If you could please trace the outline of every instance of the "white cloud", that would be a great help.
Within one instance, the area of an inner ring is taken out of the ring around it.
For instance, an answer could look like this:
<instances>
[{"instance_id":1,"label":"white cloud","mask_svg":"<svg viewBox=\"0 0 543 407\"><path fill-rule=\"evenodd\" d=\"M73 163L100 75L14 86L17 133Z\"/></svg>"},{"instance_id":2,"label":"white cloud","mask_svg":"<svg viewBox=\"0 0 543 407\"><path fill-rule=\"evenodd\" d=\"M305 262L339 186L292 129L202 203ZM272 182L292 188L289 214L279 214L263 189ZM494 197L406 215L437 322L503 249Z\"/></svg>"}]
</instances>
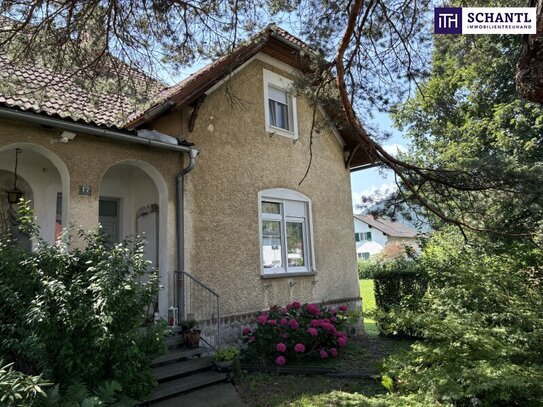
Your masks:
<instances>
[{"instance_id":1,"label":"white cloud","mask_svg":"<svg viewBox=\"0 0 543 407\"><path fill-rule=\"evenodd\" d=\"M371 196L377 201L381 198L385 197L391 193L397 190L396 184L392 183L384 183L378 186L373 185L368 189L362 190L361 192L357 192L353 191L352 193L353 207L354 213L360 213L361 211L360 205L364 208L372 206L377 202L367 203L363 203L361 198Z\"/></svg>"},{"instance_id":2,"label":"white cloud","mask_svg":"<svg viewBox=\"0 0 543 407\"><path fill-rule=\"evenodd\" d=\"M399 153L405 153L407 150L405 146L398 144L388 144L382 146L385 151L386 151L393 156L395 156Z\"/></svg>"}]
</instances>

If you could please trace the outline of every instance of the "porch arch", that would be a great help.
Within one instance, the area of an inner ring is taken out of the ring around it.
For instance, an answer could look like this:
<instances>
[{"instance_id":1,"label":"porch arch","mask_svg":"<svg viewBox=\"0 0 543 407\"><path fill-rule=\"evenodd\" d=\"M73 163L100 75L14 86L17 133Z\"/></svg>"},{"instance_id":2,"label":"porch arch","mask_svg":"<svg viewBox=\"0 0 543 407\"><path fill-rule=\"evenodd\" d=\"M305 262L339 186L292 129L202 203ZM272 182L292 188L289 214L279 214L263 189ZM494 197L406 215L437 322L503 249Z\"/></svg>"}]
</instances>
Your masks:
<instances>
[{"instance_id":1,"label":"porch arch","mask_svg":"<svg viewBox=\"0 0 543 407\"><path fill-rule=\"evenodd\" d=\"M126 159L114 163L103 172L100 184L100 199L118 199L123 223L120 228L119 238L137 234L137 216L143 213L154 212L158 205L158 240L157 255L158 267L160 283L163 287L159 292L158 301L159 305L158 312L163 317L167 317L169 302L169 261L168 238L168 210L169 196L167 183L158 170L152 165L142 160L134 159ZM145 177L154 186L155 192L141 187L146 182ZM128 195L132 201L131 206L126 203ZM145 196L144 200L138 193ZM138 180L144 181L138 184ZM122 185L116 189L116 185Z\"/></svg>"},{"instance_id":2,"label":"porch arch","mask_svg":"<svg viewBox=\"0 0 543 407\"><path fill-rule=\"evenodd\" d=\"M34 200L37 200L38 192L40 185L35 185L38 183L28 173L30 168L37 163L32 160L25 159L25 152L29 152L33 155L43 158L43 162L51 165L58 174L60 186L60 192L62 193L61 208L61 219L62 227L67 227L69 223L70 193L70 175L67 166L60 157L43 146L32 143L23 142L19 143L15 143L0 147L0 157L6 157L0 161L6 165L0 165L0 169L9 171L13 171L13 166L11 162L17 148L21 149L22 153L19 159L19 175L29 183L34 195ZM51 208L42 211L39 202L33 202L33 207L38 218L38 224L42 225L50 221L47 219L40 219L40 212L48 218L55 214L51 212ZM56 235L46 230L42 236L48 243L54 243ZM57 199L55 197L50 199Z\"/></svg>"}]
</instances>

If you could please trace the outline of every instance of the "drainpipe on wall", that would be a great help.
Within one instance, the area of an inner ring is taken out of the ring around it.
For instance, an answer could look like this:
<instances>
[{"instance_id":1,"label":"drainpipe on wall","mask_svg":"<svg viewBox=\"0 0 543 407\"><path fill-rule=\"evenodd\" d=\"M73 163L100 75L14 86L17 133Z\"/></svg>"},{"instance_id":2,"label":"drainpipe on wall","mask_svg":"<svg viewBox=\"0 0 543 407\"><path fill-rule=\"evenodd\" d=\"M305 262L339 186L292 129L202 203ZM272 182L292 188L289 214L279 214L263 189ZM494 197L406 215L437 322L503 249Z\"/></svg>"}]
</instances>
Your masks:
<instances>
[{"instance_id":1,"label":"drainpipe on wall","mask_svg":"<svg viewBox=\"0 0 543 407\"><path fill-rule=\"evenodd\" d=\"M185 246L184 225L185 221L184 204L184 177L193 170L196 164L199 151L197 150L191 150L189 156L190 160L188 165L179 172L176 179L176 197L177 201L176 210L177 223L176 227L177 247L177 270L176 274L177 298L178 309L180 318L184 318L184 288L181 283L185 277L180 273L185 271Z\"/></svg>"}]
</instances>

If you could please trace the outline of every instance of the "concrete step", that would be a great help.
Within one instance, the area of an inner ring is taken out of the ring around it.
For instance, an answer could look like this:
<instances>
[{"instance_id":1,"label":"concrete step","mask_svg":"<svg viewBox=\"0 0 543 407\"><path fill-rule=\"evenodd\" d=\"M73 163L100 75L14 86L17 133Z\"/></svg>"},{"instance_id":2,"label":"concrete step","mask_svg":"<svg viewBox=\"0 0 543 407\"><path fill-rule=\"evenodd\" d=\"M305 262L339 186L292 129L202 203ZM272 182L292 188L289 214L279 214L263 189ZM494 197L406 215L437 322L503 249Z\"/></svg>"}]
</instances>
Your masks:
<instances>
[{"instance_id":1,"label":"concrete step","mask_svg":"<svg viewBox=\"0 0 543 407\"><path fill-rule=\"evenodd\" d=\"M208 351L203 347L199 347L194 349L180 348L175 348L170 350L165 354L158 357L153 360L151 366L154 367L161 364L167 363L189 358L200 355Z\"/></svg>"},{"instance_id":2,"label":"concrete step","mask_svg":"<svg viewBox=\"0 0 543 407\"><path fill-rule=\"evenodd\" d=\"M200 358L188 360L161 366L153 369L154 376L159 382L164 381L168 379L177 377L178 376L185 375L205 369L209 369L213 367L213 359L210 357L200 357Z\"/></svg>"},{"instance_id":3,"label":"concrete step","mask_svg":"<svg viewBox=\"0 0 543 407\"><path fill-rule=\"evenodd\" d=\"M227 376L225 373L221 373L210 370L192 375L161 383L158 386L148 399L147 402L157 401L167 397L176 395L195 389L215 383L218 383L226 380Z\"/></svg>"},{"instance_id":4,"label":"concrete step","mask_svg":"<svg viewBox=\"0 0 543 407\"><path fill-rule=\"evenodd\" d=\"M184 344L184 340L182 336L180 335L171 335L173 336L169 336L164 339L164 342L168 348L173 348L178 347Z\"/></svg>"},{"instance_id":5,"label":"concrete step","mask_svg":"<svg viewBox=\"0 0 543 407\"><path fill-rule=\"evenodd\" d=\"M151 406L153 407L247 407L240 398L239 395L231 383L220 383L208 386L186 393L164 399Z\"/></svg>"}]
</instances>

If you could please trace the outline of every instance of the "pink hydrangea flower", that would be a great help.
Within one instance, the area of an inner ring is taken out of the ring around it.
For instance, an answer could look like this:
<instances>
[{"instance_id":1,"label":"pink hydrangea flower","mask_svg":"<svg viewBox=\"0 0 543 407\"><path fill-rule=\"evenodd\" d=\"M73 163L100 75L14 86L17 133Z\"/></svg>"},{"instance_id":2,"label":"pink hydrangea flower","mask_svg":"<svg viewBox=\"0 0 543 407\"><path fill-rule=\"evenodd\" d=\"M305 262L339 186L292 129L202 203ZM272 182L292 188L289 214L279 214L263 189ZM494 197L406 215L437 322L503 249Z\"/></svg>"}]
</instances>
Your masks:
<instances>
[{"instance_id":1,"label":"pink hydrangea flower","mask_svg":"<svg viewBox=\"0 0 543 407\"><path fill-rule=\"evenodd\" d=\"M295 352L298 353L304 353L305 351L305 346L303 344L299 343L297 343L294 348Z\"/></svg>"},{"instance_id":2,"label":"pink hydrangea flower","mask_svg":"<svg viewBox=\"0 0 543 407\"><path fill-rule=\"evenodd\" d=\"M340 347L344 347L347 346L348 342L346 338L345 337L341 337L339 338L338 339L338 344Z\"/></svg>"},{"instance_id":3,"label":"pink hydrangea flower","mask_svg":"<svg viewBox=\"0 0 543 407\"><path fill-rule=\"evenodd\" d=\"M337 331L335 335L337 337L345 337L345 339L347 335L346 334L344 331Z\"/></svg>"},{"instance_id":4,"label":"pink hydrangea flower","mask_svg":"<svg viewBox=\"0 0 543 407\"><path fill-rule=\"evenodd\" d=\"M316 328L312 327L307 330L307 332L312 336L317 336L318 334L318 330Z\"/></svg>"},{"instance_id":5,"label":"pink hydrangea flower","mask_svg":"<svg viewBox=\"0 0 543 407\"><path fill-rule=\"evenodd\" d=\"M331 308L328 308L328 312L332 314L334 314L338 311L333 307L329 307Z\"/></svg>"},{"instance_id":6,"label":"pink hydrangea flower","mask_svg":"<svg viewBox=\"0 0 543 407\"><path fill-rule=\"evenodd\" d=\"M276 326L277 324L277 320L273 319L271 320L269 320L267 321L268 325L272 326Z\"/></svg>"},{"instance_id":7,"label":"pink hydrangea flower","mask_svg":"<svg viewBox=\"0 0 543 407\"><path fill-rule=\"evenodd\" d=\"M268 318L266 314L262 314L257 317L257 322L259 325L263 325L266 324Z\"/></svg>"},{"instance_id":8,"label":"pink hydrangea flower","mask_svg":"<svg viewBox=\"0 0 543 407\"><path fill-rule=\"evenodd\" d=\"M248 327L244 327L242 333L244 335L246 335L252 332L252 330Z\"/></svg>"},{"instance_id":9,"label":"pink hydrangea flower","mask_svg":"<svg viewBox=\"0 0 543 407\"><path fill-rule=\"evenodd\" d=\"M315 304L309 304L306 306L306 310L311 314L317 316L321 314L321 311L319 307Z\"/></svg>"},{"instance_id":10,"label":"pink hydrangea flower","mask_svg":"<svg viewBox=\"0 0 543 407\"><path fill-rule=\"evenodd\" d=\"M288 309L284 307L282 309L281 307L279 311L281 315L284 315L288 313Z\"/></svg>"},{"instance_id":11,"label":"pink hydrangea flower","mask_svg":"<svg viewBox=\"0 0 543 407\"><path fill-rule=\"evenodd\" d=\"M291 329L295 330L299 328L299 323L294 319L293 319L289 321L289 325Z\"/></svg>"},{"instance_id":12,"label":"pink hydrangea flower","mask_svg":"<svg viewBox=\"0 0 543 407\"><path fill-rule=\"evenodd\" d=\"M335 317L331 317L330 320L332 323L336 323L337 322L337 318Z\"/></svg>"},{"instance_id":13,"label":"pink hydrangea flower","mask_svg":"<svg viewBox=\"0 0 543 407\"><path fill-rule=\"evenodd\" d=\"M328 358L328 354L325 350L321 350L319 353L321 359L326 359Z\"/></svg>"},{"instance_id":14,"label":"pink hydrangea flower","mask_svg":"<svg viewBox=\"0 0 543 407\"><path fill-rule=\"evenodd\" d=\"M279 325L288 325L288 323L289 323L287 319L283 318L282 318L279 323L281 324Z\"/></svg>"},{"instance_id":15,"label":"pink hydrangea flower","mask_svg":"<svg viewBox=\"0 0 543 407\"><path fill-rule=\"evenodd\" d=\"M334 358L337 357L338 353L336 348L330 348L328 352L330 356Z\"/></svg>"},{"instance_id":16,"label":"pink hydrangea flower","mask_svg":"<svg viewBox=\"0 0 543 407\"><path fill-rule=\"evenodd\" d=\"M338 307L340 308L338 309L342 312L348 311L346 310L348 309L347 306L343 305L342 305Z\"/></svg>"},{"instance_id":17,"label":"pink hydrangea flower","mask_svg":"<svg viewBox=\"0 0 543 407\"><path fill-rule=\"evenodd\" d=\"M335 328L332 324L328 323L324 323L320 326L322 326L322 328L328 331L332 331L336 329Z\"/></svg>"},{"instance_id":18,"label":"pink hydrangea flower","mask_svg":"<svg viewBox=\"0 0 543 407\"><path fill-rule=\"evenodd\" d=\"M321 321L319 320L315 320L315 319L310 322L312 323L310 323L312 327L317 327L321 325Z\"/></svg>"},{"instance_id":19,"label":"pink hydrangea flower","mask_svg":"<svg viewBox=\"0 0 543 407\"><path fill-rule=\"evenodd\" d=\"M296 309L299 309L301 306L300 302L296 301L295 300L292 304L292 307Z\"/></svg>"},{"instance_id":20,"label":"pink hydrangea flower","mask_svg":"<svg viewBox=\"0 0 543 407\"><path fill-rule=\"evenodd\" d=\"M289 310L293 308L292 304L290 303L286 305L286 309Z\"/></svg>"},{"instance_id":21,"label":"pink hydrangea flower","mask_svg":"<svg viewBox=\"0 0 543 407\"><path fill-rule=\"evenodd\" d=\"M276 346L276 350L279 352L285 352L287 348L287 346L283 343L278 343Z\"/></svg>"},{"instance_id":22,"label":"pink hydrangea flower","mask_svg":"<svg viewBox=\"0 0 543 407\"><path fill-rule=\"evenodd\" d=\"M284 365L286 362L286 358L283 356L279 356L275 359L275 363L280 366Z\"/></svg>"}]
</instances>

